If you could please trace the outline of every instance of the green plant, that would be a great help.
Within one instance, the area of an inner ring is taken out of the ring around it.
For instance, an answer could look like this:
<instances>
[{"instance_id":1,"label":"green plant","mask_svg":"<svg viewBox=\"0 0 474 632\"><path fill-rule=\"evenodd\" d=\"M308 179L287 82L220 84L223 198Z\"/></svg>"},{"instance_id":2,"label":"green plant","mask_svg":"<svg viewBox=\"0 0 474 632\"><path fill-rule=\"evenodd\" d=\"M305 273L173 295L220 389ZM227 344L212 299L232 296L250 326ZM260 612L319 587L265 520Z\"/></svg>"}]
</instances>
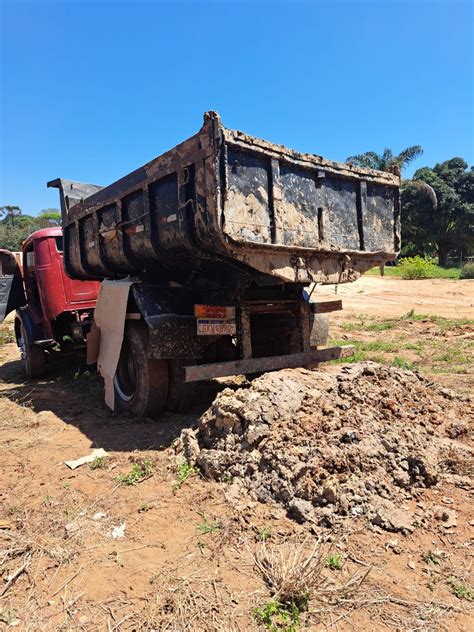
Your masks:
<instances>
[{"instance_id":1,"label":"green plant","mask_svg":"<svg viewBox=\"0 0 474 632\"><path fill-rule=\"evenodd\" d=\"M187 479L192 476L198 473L198 469L194 466L189 463L188 461L184 460L178 465L177 472L177 479L173 485L173 490L178 490Z\"/></svg>"},{"instance_id":2,"label":"green plant","mask_svg":"<svg viewBox=\"0 0 474 632\"><path fill-rule=\"evenodd\" d=\"M465 264L464 265L461 269L460 279L474 279L474 262L470 262Z\"/></svg>"},{"instance_id":3,"label":"green plant","mask_svg":"<svg viewBox=\"0 0 474 632\"><path fill-rule=\"evenodd\" d=\"M152 474L153 469L152 462L148 459L140 459L133 463L131 470L127 474L123 473L118 475L116 480L120 483L127 485L135 485L137 484Z\"/></svg>"},{"instance_id":4,"label":"green plant","mask_svg":"<svg viewBox=\"0 0 474 632\"><path fill-rule=\"evenodd\" d=\"M202 518L203 522L198 524L197 527L198 533L203 535L215 532L221 528L221 524L220 521L216 520L209 522L208 518L202 513L198 512L198 515Z\"/></svg>"},{"instance_id":5,"label":"green plant","mask_svg":"<svg viewBox=\"0 0 474 632\"><path fill-rule=\"evenodd\" d=\"M145 501L141 503L138 509L138 512L141 513L146 513L151 509L151 505L146 501Z\"/></svg>"},{"instance_id":6,"label":"green plant","mask_svg":"<svg viewBox=\"0 0 474 632\"><path fill-rule=\"evenodd\" d=\"M279 601L275 600L267 602L263 607L258 607L253 610L253 615L254 619L258 624L262 625L271 632L296 632L300 624L300 611L296 604L292 603L288 604L284 604Z\"/></svg>"},{"instance_id":7,"label":"green plant","mask_svg":"<svg viewBox=\"0 0 474 632\"><path fill-rule=\"evenodd\" d=\"M404 358L399 356L397 356L392 360L392 365L399 368L412 371L417 367L413 364L415 363L410 362Z\"/></svg>"},{"instance_id":8,"label":"green plant","mask_svg":"<svg viewBox=\"0 0 474 632\"><path fill-rule=\"evenodd\" d=\"M102 456L98 456L94 458L94 459L89 465L90 469L95 470L104 468L106 464L106 457Z\"/></svg>"},{"instance_id":9,"label":"green plant","mask_svg":"<svg viewBox=\"0 0 474 632\"><path fill-rule=\"evenodd\" d=\"M442 562L443 557L442 552L438 552L430 550L427 551L427 552L422 555L423 559L425 562L429 562L435 565L440 565Z\"/></svg>"},{"instance_id":10,"label":"green plant","mask_svg":"<svg viewBox=\"0 0 474 632\"><path fill-rule=\"evenodd\" d=\"M404 258L400 261L399 270L403 279L410 280L429 278L433 277L435 265L434 260L430 259L426 259L417 255L416 256Z\"/></svg>"},{"instance_id":11,"label":"green plant","mask_svg":"<svg viewBox=\"0 0 474 632\"><path fill-rule=\"evenodd\" d=\"M465 582L451 578L450 581L450 585L452 593L459 599L467 600L470 601L474 601L474 590L468 586Z\"/></svg>"},{"instance_id":12,"label":"green plant","mask_svg":"<svg viewBox=\"0 0 474 632\"><path fill-rule=\"evenodd\" d=\"M258 531L258 537L260 541L264 542L272 537L272 528L269 526L266 527L264 527Z\"/></svg>"},{"instance_id":13,"label":"green plant","mask_svg":"<svg viewBox=\"0 0 474 632\"><path fill-rule=\"evenodd\" d=\"M343 560L341 555L339 554L332 554L327 557L326 562L326 566L332 570L338 570L342 569L343 565Z\"/></svg>"}]
</instances>

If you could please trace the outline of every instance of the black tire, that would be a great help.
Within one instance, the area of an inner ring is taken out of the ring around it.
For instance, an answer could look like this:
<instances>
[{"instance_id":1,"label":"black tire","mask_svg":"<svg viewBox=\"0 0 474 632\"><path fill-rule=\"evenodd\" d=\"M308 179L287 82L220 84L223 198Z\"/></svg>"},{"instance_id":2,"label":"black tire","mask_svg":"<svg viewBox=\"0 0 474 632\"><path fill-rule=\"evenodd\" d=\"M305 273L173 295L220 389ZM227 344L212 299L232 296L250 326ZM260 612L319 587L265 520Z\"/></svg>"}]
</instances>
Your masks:
<instances>
[{"instance_id":1,"label":"black tire","mask_svg":"<svg viewBox=\"0 0 474 632\"><path fill-rule=\"evenodd\" d=\"M169 385L168 396L166 406L167 410L178 413L187 411L191 407L198 397L198 382L184 382L184 369L185 363L180 360L168 360L169 374ZM191 360L187 364L194 364L195 362Z\"/></svg>"},{"instance_id":2,"label":"black tire","mask_svg":"<svg viewBox=\"0 0 474 632\"><path fill-rule=\"evenodd\" d=\"M39 346L34 345L27 335L23 322L22 321L20 326L22 343L20 345L22 360L25 374L29 378L37 378L44 375L46 367L46 355L44 350Z\"/></svg>"},{"instance_id":3,"label":"black tire","mask_svg":"<svg viewBox=\"0 0 474 632\"><path fill-rule=\"evenodd\" d=\"M134 416L154 417L163 412L167 400L169 383L168 364L166 360L154 360L148 358L148 326L144 323L128 322L125 327L124 338L116 373L114 379L115 405L117 409Z\"/></svg>"}]
</instances>

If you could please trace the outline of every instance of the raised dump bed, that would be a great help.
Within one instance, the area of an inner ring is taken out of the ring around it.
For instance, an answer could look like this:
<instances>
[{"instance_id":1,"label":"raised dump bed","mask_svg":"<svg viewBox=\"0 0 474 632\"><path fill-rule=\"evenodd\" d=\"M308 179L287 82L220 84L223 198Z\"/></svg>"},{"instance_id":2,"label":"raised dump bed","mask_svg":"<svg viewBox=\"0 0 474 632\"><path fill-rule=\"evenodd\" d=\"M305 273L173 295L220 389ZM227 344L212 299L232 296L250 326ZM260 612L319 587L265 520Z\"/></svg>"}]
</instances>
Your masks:
<instances>
[{"instance_id":1,"label":"raised dump bed","mask_svg":"<svg viewBox=\"0 0 474 632\"><path fill-rule=\"evenodd\" d=\"M104 188L58 179L47 183L61 190L66 269L73 278L114 278L151 271L159 272L160 276L179 281L192 273L195 280L208 276L210 264L237 267L251 275L275 277L275 282L321 283L353 281L368 268L395 258L400 242L399 178L394 175L327 160L319 156L299 153L224 127L216 112L207 112L201 130L189 139L116 182Z\"/></svg>"},{"instance_id":2,"label":"raised dump bed","mask_svg":"<svg viewBox=\"0 0 474 632\"><path fill-rule=\"evenodd\" d=\"M88 350L105 379L106 402L136 415L155 415L164 409L177 410L193 401L193 382L223 376L254 373L287 367L307 366L352 354L352 348L317 349L328 338L323 313L341 308L340 301L317 303L316 292L303 290L309 283L351 282L370 267L394 258L399 248L399 178L391 174L367 170L303 154L225 128L215 112L206 113L202 129L196 135L113 184L104 188L57 179L48 184L60 188L64 235L64 261L68 274L75 279L104 278L95 311L95 323Z\"/></svg>"}]
</instances>

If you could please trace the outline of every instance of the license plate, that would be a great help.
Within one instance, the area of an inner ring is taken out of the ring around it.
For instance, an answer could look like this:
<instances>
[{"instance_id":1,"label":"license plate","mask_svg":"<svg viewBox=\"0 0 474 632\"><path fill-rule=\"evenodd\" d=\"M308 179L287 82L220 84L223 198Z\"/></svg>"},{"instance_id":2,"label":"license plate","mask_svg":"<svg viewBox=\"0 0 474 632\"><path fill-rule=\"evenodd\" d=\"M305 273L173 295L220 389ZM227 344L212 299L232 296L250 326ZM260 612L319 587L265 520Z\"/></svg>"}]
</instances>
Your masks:
<instances>
[{"instance_id":1,"label":"license plate","mask_svg":"<svg viewBox=\"0 0 474 632\"><path fill-rule=\"evenodd\" d=\"M205 335L236 335L236 324L235 320L207 319L197 319L197 334L202 336Z\"/></svg>"}]
</instances>

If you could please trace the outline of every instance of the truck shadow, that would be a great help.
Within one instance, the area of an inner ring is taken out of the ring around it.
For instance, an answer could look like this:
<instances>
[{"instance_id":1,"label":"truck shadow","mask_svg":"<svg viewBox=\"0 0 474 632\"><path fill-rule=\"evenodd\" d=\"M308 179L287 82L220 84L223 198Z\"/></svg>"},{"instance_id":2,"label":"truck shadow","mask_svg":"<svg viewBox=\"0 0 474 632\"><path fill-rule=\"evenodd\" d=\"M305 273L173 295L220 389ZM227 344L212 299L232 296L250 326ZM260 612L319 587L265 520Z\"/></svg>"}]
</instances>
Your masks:
<instances>
[{"instance_id":1,"label":"truck shadow","mask_svg":"<svg viewBox=\"0 0 474 632\"><path fill-rule=\"evenodd\" d=\"M210 405L218 392L225 386L214 382L201 384L199 395L193 407L187 413L174 413L166 412L156 419L131 418L119 413L112 412L103 402L103 384L100 376L80 362L63 359L49 367L46 376L37 380L27 380L24 376L21 360L8 361L0 366L0 380L2 384L0 396L30 408L35 412L50 411L65 423L73 425L82 433L89 438L94 447L101 447L108 451L159 450L167 448L179 435L182 429L195 426L200 416Z\"/></svg>"}]
</instances>

